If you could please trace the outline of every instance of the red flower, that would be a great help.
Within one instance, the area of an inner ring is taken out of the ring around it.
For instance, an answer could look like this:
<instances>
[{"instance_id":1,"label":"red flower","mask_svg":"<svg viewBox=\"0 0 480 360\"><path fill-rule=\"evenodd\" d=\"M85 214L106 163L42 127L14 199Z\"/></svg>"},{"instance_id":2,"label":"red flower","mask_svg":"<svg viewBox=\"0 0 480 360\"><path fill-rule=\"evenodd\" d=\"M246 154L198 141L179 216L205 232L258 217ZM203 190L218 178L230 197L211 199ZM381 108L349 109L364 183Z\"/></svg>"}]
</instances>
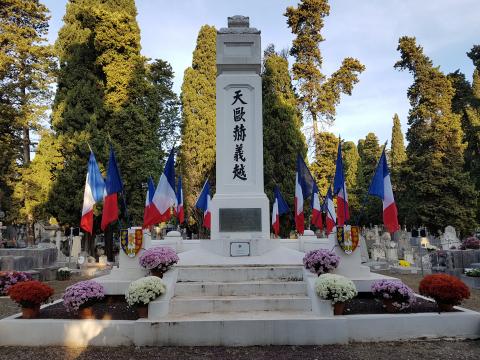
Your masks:
<instances>
[{"instance_id":1,"label":"red flower","mask_svg":"<svg viewBox=\"0 0 480 360\"><path fill-rule=\"evenodd\" d=\"M443 303L456 305L460 304L463 299L469 298L470 294L469 288L460 280L453 276L445 274L435 274L431 275L428 275L423 278L419 285L419 294L432 298L438 302L443 302Z\"/></svg>"},{"instance_id":2,"label":"red flower","mask_svg":"<svg viewBox=\"0 0 480 360\"><path fill-rule=\"evenodd\" d=\"M35 305L44 303L53 295L54 291L51 287L45 284L35 280L18 283L12 286L8 290L8 294L12 300L24 307L31 307Z\"/></svg>"}]
</instances>

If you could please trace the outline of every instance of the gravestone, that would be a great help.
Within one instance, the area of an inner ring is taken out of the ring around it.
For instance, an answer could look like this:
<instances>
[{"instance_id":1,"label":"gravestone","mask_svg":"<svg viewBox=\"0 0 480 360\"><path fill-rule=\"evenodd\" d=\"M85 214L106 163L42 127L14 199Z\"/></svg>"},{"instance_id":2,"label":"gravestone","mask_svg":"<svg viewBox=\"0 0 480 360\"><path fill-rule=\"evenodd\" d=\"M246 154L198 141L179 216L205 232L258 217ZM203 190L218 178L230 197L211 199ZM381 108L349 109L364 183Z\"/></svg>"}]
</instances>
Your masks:
<instances>
[{"instance_id":1,"label":"gravestone","mask_svg":"<svg viewBox=\"0 0 480 360\"><path fill-rule=\"evenodd\" d=\"M450 226L445 227L445 231L444 232L440 237L440 243L443 250L448 250L455 246L456 249L460 248L461 243L460 239L458 239L455 228L454 227L449 225Z\"/></svg>"},{"instance_id":2,"label":"gravestone","mask_svg":"<svg viewBox=\"0 0 480 360\"><path fill-rule=\"evenodd\" d=\"M211 238L218 242L217 251L228 256L233 242L238 246L239 241L244 242L242 246L251 247L249 254L253 255L264 251L268 248L261 245L262 240L266 241L270 238L269 207L268 199L264 192L262 103L261 64L261 46L260 31L249 26L249 18L242 16L228 17L228 28L219 29L217 36L216 124L216 192L211 203L212 219Z\"/></svg>"}]
</instances>

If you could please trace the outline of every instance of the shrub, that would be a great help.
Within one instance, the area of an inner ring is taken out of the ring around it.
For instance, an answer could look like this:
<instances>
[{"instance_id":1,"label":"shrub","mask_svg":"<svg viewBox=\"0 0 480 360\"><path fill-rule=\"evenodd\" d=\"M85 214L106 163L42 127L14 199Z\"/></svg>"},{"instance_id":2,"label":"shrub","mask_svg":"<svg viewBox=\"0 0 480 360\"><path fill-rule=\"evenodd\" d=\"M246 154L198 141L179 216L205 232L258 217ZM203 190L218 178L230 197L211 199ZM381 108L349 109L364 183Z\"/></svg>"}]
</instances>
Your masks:
<instances>
[{"instance_id":1,"label":"shrub","mask_svg":"<svg viewBox=\"0 0 480 360\"><path fill-rule=\"evenodd\" d=\"M134 281L130 284L125 296L127 302L130 306L141 305L146 305L159 296L166 292L166 288L164 284L160 278L155 276L148 276Z\"/></svg>"},{"instance_id":2,"label":"shrub","mask_svg":"<svg viewBox=\"0 0 480 360\"><path fill-rule=\"evenodd\" d=\"M13 301L17 303L23 307L33 307L41 304L47 302L49 298L53 295L54 291L51 287L45 284L35 280L30 280L28 281L23 281L13 285L8 289L8 294Z\"/></svg>"},{"instance_id":3,"label":"shrub","mask_svg":"<svg viewBox=\"0 0 480 360\"><path fill-rule=\"evenodd\" d=\"M415 301L415 297L414 293L411 288L407 286L402 282L398 280L378 280L373 282L371 287L371 291L374 296L382 300L393 300L393 306L400 310L406 309L410 307Z\"/></svg>"},{"instance_id":4,"label":"shrub","mask_svg":"<svg viewBox=\"0 0 480 360\"><path fill-rule=\"evenodd\" d=\"M332 274L321 274L315 283L315 289L318 296L325 300L331 300L333 304L340 302L344 302L353 298L357 295L357 291L354 283L350 280L340 275Z\"/></svg>"},{"instance_id":5,"label":"shrub","mask_svg":"<svg viewBox=\"0 0 480 360\"><path fill-rule=\"evenodd\" d=\"M76 311L80 308L90 306L104 298L104 290L103 286L95 281L91 280L84 281L78 282L66 288L63 298L63 302L65 307L67 311Z\"/></svg>"},{"instance_id":6,"label":"shrub","mask_svg":"<svg viewBox=\"0 0 480 360\"><path fill-rule=\"evenodd\" d=\"M160 271L164 272L168 271L170 267L177 263L179 259L176 253L172 248L168 247L153 247L145 250L139 258L139 264L143 267L148 270L156 269Z\"/></svg>"},{"instance_id":7,"label":"shrub","mask_svg":"<svg viewBox=\"0 0 480 360\"><path fill-rule=\"evenodd\" d=\"M462 241L461 248L462 250L471 249L480 249L480 241L478 238L474 237L471 237L467 238Z\"/></svg>"},{"instance_id":8,"label":"shrub","mask_svg":"<svg viewBox=\"0 0 480 360\"><path fill-rule=\"evenodd\" d=\"M424 277L419 284L419 290L420 294L431 298L440 303L459 305L463 299L469 298L470 294L469 288L460 280L453 276L445 274L432 274Z\"/></svg>"},{"instance_id":9,"label":"shrub","mask_svg":"<svg viewBox=\"0 0 480 360\"><path fill-rule=\"evenodd\" d=\"M8 290L11 286L20 282L28 281L32 280L32 278L30 274L23 272L9 271L11 272L0 272L0 295L2 296L7 295Z\"/></svg>"},{"instance_id":10,"label":"shrub","mask_svg":"<svg viewBox=\"0 0 480 360\"><path fill-rule=\"evenodd\" d=\"M478 269L470 269L465 272L465 276L466 275L470 277L480 277L480 268L476 268Z\"/></svg>"},{"instance_id":11,"label":"shrub","mask_svg":"<svg viewBox=\"0 0 480 360\"><path fill-rule=\"evenodd\" d=\"M336 254L331 251L324 249L310 251L306 254L303 259L303 263L306 269L313 273L317 274L319 276L324 273L328 273L336 268L340 262L340 258Z\"/></svg>"}]
</instances>

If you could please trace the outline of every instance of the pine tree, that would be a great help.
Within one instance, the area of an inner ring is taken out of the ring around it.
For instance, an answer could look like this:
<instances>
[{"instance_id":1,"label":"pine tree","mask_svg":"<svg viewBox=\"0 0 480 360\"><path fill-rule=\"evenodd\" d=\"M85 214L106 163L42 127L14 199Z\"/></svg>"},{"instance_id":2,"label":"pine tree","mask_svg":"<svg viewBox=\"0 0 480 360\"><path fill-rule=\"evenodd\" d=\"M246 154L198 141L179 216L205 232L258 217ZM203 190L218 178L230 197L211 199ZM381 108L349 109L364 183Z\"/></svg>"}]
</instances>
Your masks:
<instances>
[{"instance_id":1,"label":"pine tree","mask_svg":"<svg viewBox=\"0 0 480 360\"><path fill-rule=\"evenodd\" d=\"M193 215L192 210L207 176L214 184L216 147L215 139L216 105L216 31L213 26L203 25L198 33L196 48L193 53L192 66L185 70L181 93L182 117L180 160L180 165L183 178L185 208L188 214Z\"/></svg>"},{"instance_id":2,"label":"pine tree","mask_svg":"<svg viewBox=\"0 0 480 360\"><path fill-rule=\"evenodd\" d=\"M379 145L378 137L373 133L368 133L365 139L360 139L358 143L359 163L358 165L357 186L355 193L360 203L359 214L359 223L362 225L373 225L382 223L382 202L378 198L366 196L375 171L381 154L382 149Z\"/></svg>"},{"instance_id":3,"label":"pine tree","mask_svg":"<svg viewBox=\"0 0 480 360\"><path fill-rule=\"evenodd\" d=\"M272 51L264 53L264 68L262 76L263 113L264 165L264 174L265 192L273 204L273 186L278 185L289 206L293 209L296 165L296 157L299 152L304 158L306 154L306 147L304 135L301 131L302 123L301 115L298 109L296 96L291 82L291 78L288 69L288 61L274 51L274 47L269 47ZM282 220L281 232L283 237L288 235L287 228Z\"/></svg>"},{"instance_id":4,"label":"pine tree","mask_svg":"<svg viewBox=\"0 0 480 360\"><path fill-rule=\"evenodd\" d=\"M394 65L396 69L407 70L413 75L414 81L407 92L412 107L409 112L408 122L410 127L407 133L407 161L402 173L402 181L405 185L403 209L408 224L417 226L425 225L434 232L450 224L461 230L464 235L475 227L475 213L477 206L477 194L468 174L464 170L464 154L465 146L462 141L463 135L460 117L452 112L452 100L454 96L454 90L450 81L432 62L423 52L423 48L417 45L414 37L402 37L399 41L398 49L402 58Z\"/></svg>"},{"instance_id":5,"label":"pine tree","mask_svg":"<svg viewBox=\"0 0 480 360\"><path fill-rule=\"evenodd\" d=\"M321 142L318 123L331 124L334 120L336 113L336 107L339 103L341 94L351 95L354 86L359 80L357 76L366 69L358 60L350 57L343 59L341 67L328 78L321 72L323 60L318 46L325 40L321 34L324 24L324 18L330 14L330 7L327 0L302 0L297 7L288 7L285 14L288 25L295 37L290 53L296 60L292 68L294 79L299 81L299 87L301 103L312 121L313 129L313 137L317 154L321 151Z\"/></svg>"},{"instance_id":6,"label":"pine tree","mask_svg":"<svg viewBox=\"0 0 480 360\"><path fill-rule=\"evenodd\" d=\"M315 157L315 161L310 165L312 174L316 180L320 191L323 196L325 195L329 186L332 186L335 169L335 164L338 147L338 137L332 133L328 132L319 132L318 137L317 156Z\"/></svg>"}]
</instances>

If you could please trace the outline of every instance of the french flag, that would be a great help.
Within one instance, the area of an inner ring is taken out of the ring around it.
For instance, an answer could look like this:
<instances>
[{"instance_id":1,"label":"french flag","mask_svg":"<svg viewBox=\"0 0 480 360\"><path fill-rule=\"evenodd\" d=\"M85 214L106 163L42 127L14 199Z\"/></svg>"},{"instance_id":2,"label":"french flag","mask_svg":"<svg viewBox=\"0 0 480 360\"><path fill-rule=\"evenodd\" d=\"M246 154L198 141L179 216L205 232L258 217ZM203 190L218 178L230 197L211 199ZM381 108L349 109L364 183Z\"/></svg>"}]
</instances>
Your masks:
<instances>
[{"instance_id":1,"label":"french flag","mask_svg":"<svg viewBox=\"0 0 480 360\"><path fill-rule=\"evenodd\" d=\"M274 230L275 235L277 236L279 235L280 227L280 215L284 214L289 212L290 210L287 203L285 201L281 194L279 189L277 185L274 188L274 201L272 211L272 227Z\"/></svg>"},{"instance_id":2,"label":"french flag","mask_svg":"<svg viewBox=\"0 0 480 360\"><path fill-rule=\"evenodd\" d=\"M81 229L91 234L93 231L93 209L96 202L102 201L105 189L105 184L93 152L91 150L88 164L88 168L85 185L81 220L80 225Z\"/></svg>"},{"instance_id":3,"label":"french flag","mask_svg":"<svg viewBox=\"0 0 480 360\"><path fill-rule=\"evenodd\" d=\"M154 224L149 224L147 220L150 216L153 198L155 191L155 186L152 178L150 177L149 177L145 204L144 215L144 219L143 228L147 228L151 225L153 225Z\"/></svg>"},{"instance_id":4,"label":"french flag","mask_svg":"<svg viewBox=\"0 0 480 360\"><path fill-rule=\"evenodd\" d=\"M147 224L151 225L170 220L171 215L171 208L177 209L177 199L175 189L175 175L174 152L172 148L169 156L153 197L152 200L151 210L147 219Z\"/></svg>"},{"instance_id":5,"label":"french flag","mask_svg":"<svg viewBox=\"0 0 480 360\"><path fill-rule=\"evenodd\" d=\"M331 233L333 229L336 225L336 220L335 209L332 192L330 187L329 187L324 203L324 209L326 213L326 232L327 236Z\"/></svg>"},{"instance_id":6,"label":"french flag","mask_svg":"<svg viewBox=\"0 0 480 360\"><path fill-rule=\"evenodd\" d=\"M181 225L184 221L184 212L183 197L182 178L183 177L179 176L177 188L177 203L178 203L176 211L177 217Z\"/></svg>"},{"instance_id":7,"label":"french flag","mask_svg":"<svg viewBox=\"0 0 480 360\"><path fill-rule=\"evenodd\" d=\"M312 192L314 182L309 170L300 154L297 154L297 169L296 176L294 208L295 212L295 219L296 229L298 233L303 235L304 231L304 199L309 197Z\"/></svg>"},{"instance_id":8,"label":"french flag","mask_svg":"<svg viewBox=\"0 0 480 360\"><path fill-rule=\"evenodd\" d=\"M349 220L350 216L349 214L348 197L346 189L343 166L341 146L341 142L339 142L337 155L336 166L336 170L334 180L334 194L337 195L337 214L338 226L342 226Z\"/></svg>"},{"instance_id":9,"label":"french flag","mask_svg":"<svg viewBox=\"0 0 480 360\"><path fill-rule=\"evenodd\" d=\"M312 208L312 218L311 223L317 227L319 229L323 229L322 208L320 204L319 191L319 190L315 182L314 184L312 194L312 198L311 202Z\"/></svg>"},{"instance_id":10,"label":"french flag","mask_svg":"<svg viewBox=\"0 0 480 360\"><path fill-rule=\"evenodd\" d=\"M390 233L394 233L395 231L399 230L398 213L394 198L388 166L384 150L381 156L373 178L369 188L368 194L379 197L383 203L383 218L384 224Z\"/></svg>"},{"instance_id":11,"label":"french flag","mask_svg":"<svg viewBox=\"0 0 480 360\"><path fill-rule=\"evenodd\" d=\"M106 193L105 193L103 210L101 224L101 228L104 232L109 224L117 220L119 211L118 204L118 193L122 192L123 188L123 184L120 175L113 147L111 147L109 161L105 186Z\"/></svg>"},{"instance_id":12,"label":"french flag","mask_svg":"<svg viewBox=\"0 0 480 360\"><path fill-rule=\"evenodd\" d=\"M203 187L200 195L196 203L195 207L203 211L204 216L203 221L203 226L206 228L211 229L211 213L210 204L211 200L210 193L210 185L207 179Z\"/></svg>"}]
</instances>

